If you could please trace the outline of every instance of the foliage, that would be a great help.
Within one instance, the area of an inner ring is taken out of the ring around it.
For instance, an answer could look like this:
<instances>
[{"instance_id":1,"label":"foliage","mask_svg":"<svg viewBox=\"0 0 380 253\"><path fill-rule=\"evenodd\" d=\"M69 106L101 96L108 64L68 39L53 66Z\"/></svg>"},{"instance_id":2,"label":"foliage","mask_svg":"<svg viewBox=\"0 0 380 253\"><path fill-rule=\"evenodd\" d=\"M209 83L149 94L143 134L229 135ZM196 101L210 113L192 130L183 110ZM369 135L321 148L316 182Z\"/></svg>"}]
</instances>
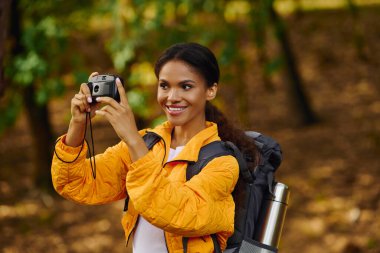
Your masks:
<instances>
[{"instance_id":1,"label":"foliage","mask_svg":"<svg viewBox=\"0 0 380 253\"><path fill-rule=\"evenodd\" d=\"M132 106L138 117L151 121L158 116L154 109L154 87L153 62L163 49L174 43L189 41L195 41L211 47L218 57L223 73L221 82L231 84L229 77L238 75L246 65L250 64L244 50L255 47L265 51L265 47L269 22L268 15L269 6L273 4L273 0L259 0L255 1L241 0L234 1L218 0L186 0L164 1L142 0L82 1L80 5L74 1L38 0L33 2L22 0L18 3L22 30L20 31L22 52L10 54L5 65L7 75L12 85L8 89L8 99L1 108L2 113L13 115L10 119L15 119L17 112L8 106L19 99L24 87L34 85L37 91L35 99L40 105L44 105L55 96L63 94L65 87L74 83L78 84L85 81L87 73L91 72L94 64L85 61L87 52L81 52L74 43L76 38L91 44L99 43L105 47L98 49L107 51L102 57L108 57L112 60L114 71L127 78L128 92ZM264 57L264 70L266 75L273 75L282 65L282 60L277 57L272 59ZM238 84L234 89L244 89L246 83ZM63 80L62 75L69 76L70 83ZM0 125L5 125L13 120L1 121ZM95 55L99 52L91 52Z\"/></svg>"},{"instance_id":2,"label":"foliage","mask_svg":"<svg viewBox=\"0 0 380 253\"><path fill-rule=\"evenodd\" d=\"M29 1L23 0L17 1L17 15L11 15L12 30L10 31L9 48L4 64L5 68L5 74L10 85L7 88L5 97L1 100L0 113L5 116L0 122L0 133L7 127L13 124L20 111L21 103L21 98L26 87L32 86L36 89L35 102L39 105L46 105L51 98L64 94L65 86L61 77L68 57L75 59L76 55L66 55L68 49L68 41L72 32L78 16L75 10L77 6L76 2L67 3L52 0L46 1ZM91 12L83 8L82 15ZM80 73L74 73L74 76L80 76ZM86 2L90 4L91 0ZM81 61L76 64L80 65Z\"/></svg>"},{"instance_id":3,"label":"foliage","mask_svg":"<svg viewBox=\"0 0 380 253\"><path fill-rule=\"evenodd\" d=\"M217 54L223 72L222 83L232 83L226 78L238 75L241 69L232 67L248 63L242 45L249 47L259 46L264 48L265 40L265 31L268 24L268 8L262 8L273 1L251 1L213 1L209 0L203 1L190 1L186 0L168 1L137 0L133 1L114 1L113 16L114 31L112 39L107 43L107 48L112 57L116 70L129 77L128 82L137 91L130 91L134 97L139 96L138 103L131 102L132 106L140 116L152 115L154 106L141 107L141 101L153 101L153 93L151 87L155 78L145 78L153 73L148 69L154 69L152 59L156 59L160 52L165 48L175 43L193 41L201 43L212 48ZM269 59L266 74L270 75L277 71L281 61L275 59L272 63ZM140 64L144 64L146 70L144 75L135 75L135 71Z\"/></svg>"}]
</instances>

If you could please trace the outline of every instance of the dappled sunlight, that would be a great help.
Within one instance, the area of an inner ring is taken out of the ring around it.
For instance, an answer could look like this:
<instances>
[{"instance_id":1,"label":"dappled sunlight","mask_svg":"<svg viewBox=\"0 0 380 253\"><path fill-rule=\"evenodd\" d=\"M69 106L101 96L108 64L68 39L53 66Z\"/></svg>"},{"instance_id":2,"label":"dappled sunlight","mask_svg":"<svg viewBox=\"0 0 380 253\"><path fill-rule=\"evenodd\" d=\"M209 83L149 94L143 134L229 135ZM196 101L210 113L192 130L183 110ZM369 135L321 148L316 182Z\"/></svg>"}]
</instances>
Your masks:
<instances>
[{"instance_id":1,"label":"dappled sunlight","mask_svg":"<svg viewBox=\"0 0 380 253\"><path fill-rule=\"evenodd\" d=\"M347 8L347 0L296 0L298 1L290 0L279 0L275 2L276 7L282 14L289 14L301 9L305 11L320 10L339 9L343 8ZM368 6L376 4L380 4L380 0L354 0L355 4L362 6Z\"/></svg>"},{"instance_id":2,"label":"dappled sunlight","mask_svg":"<svg viewBox=\"0 0 380 253\"><path fill-rule=\"evenodd\" d=\"M39 208L36 204L32 203L26 203L24 204L20 204L15 206L11 206L1 205L0 208L0 219L18 218L22 218L30 216L33 216L39 213Z\"/></svg>"},{"instance_id":3,"label":"dappled sunlight","mask_svg":"<svg viewBox=\"0 0 380 253\"><path fill-rule=\"evenodd\" d=\"M242 128L261 132L276 139L282 147L284 160L276 175L277 179L290 187L290 200L280 245L280 253L304 252L309 253L380 253L380 247L380 99L380 43L380 0L356 0L358 12L350 11L346 0L278 0L275 7L285 18L289 39L307 98L318 120L315 124L303 125L296 109L283 54L273 25L255 9L250 1L183 1L179 3L147 1L135 6L134 1L119 0L114 2L94 1L92 5L81 8L75 3L67 3L67 10L53 9L52 15L30 27L24 38L34 53L20 55L14 63L22 69L15 75L20 84L7 86L8 91L0 101L0 109L11 109L0 116L1 127L17 116L16 124L2 132L0 143L0 251L5 253L38 252L70 253L111 252L116 253L129 252L120 222L123 212L123 200L108 205L94 206L79 205L63 198L56 193L41 191L35 180L41 171L35 164L36 143L28 119L28 113L22 91L30 80L36 82L38 103L47 102L47 111L55 137L65 133L71 117L70 101L92 71L117 73L124 77L128 99L140 126L152 125L164 120L155 98L157 81L153 71L156 56L173 41L194 40L210 46L217 54L222 74L215 103L234 122L244 122ZM93 117L95 153L102 153L106 148L119 142L119 138L105 118ZM268 23L264 31L252 19ZM51 36L49 41L35 39L42 35ZM60 39L67 32L71 33L64 43ZM51 2L37 1L41 7ZM38 11L28 5L28 12ZM58 48L59 43L67 44L65 48ZM41 173L48 176L48 167ZM44 47L51 51L37 51ZM49 148L49 160L53 151Z\"/></svg>"}]
</instances>

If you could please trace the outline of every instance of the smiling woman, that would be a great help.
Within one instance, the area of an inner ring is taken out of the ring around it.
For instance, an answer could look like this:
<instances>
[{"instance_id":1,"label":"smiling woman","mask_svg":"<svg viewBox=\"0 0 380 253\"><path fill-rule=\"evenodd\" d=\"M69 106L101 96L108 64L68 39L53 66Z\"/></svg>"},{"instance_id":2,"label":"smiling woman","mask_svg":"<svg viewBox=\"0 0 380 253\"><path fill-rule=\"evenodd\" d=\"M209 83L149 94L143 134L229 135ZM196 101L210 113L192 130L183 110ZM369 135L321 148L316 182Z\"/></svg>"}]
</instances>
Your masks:
<instances>
[{"instance_id":1,"label":"smiling woman","mask_svg":"<svg viewBox=\"0 0 380 253\"><path fill-rule=\"evenodd\" d=\"M129 197L128 208L122 219L122 223L127 241L133 236L133 251L138 253L145 252L219 252L225 248L227 239L234 231L234 203L232 194L239 175L238 161L231 155L220 156L209 162L198 175L186 181L187 164L197 162L200 149L211 142L222 140L234 142L245 154L255 157L256 147L245 135L243 131L236 129L210 102L217 94L219 75L218 63L213 53L207 48L195 43L175 44L166 50L155 64L155 72L158 82L157 101L166 115L167 121L153 129L138 130L123 87L118 79L117 84L120 95L120 103L109 97L97 97L97 104L92 103L90 92L86 84L82 84L80 91L71 101L71 109L72 117L67 134L57 142L56 151L61 160L54 155L52 165L52 172L54 187L62 196L80 203L89 204L103 204ZM102 154L96 156L97 178L92 178L90 160L85 158L87 147L81 148L87 111L93 116L98 115L104 117L108 120L121 140L119 144L109 148ZM148 149L143 138L148 133L153 133L160 137L158 143ZM62 160L71 160L79 154L74 163L64 163ZM99 104L105 105L99 110ZM99 74L94 72L91 77Z\"/></svg>"},{"instance_id":2,"label":"smiling woman","mask_svg":"<svg viewBox=\"0 0 380 253\"><path fill-rule=\"evenodd\" d=\"M175 148L176 145L185 145L191 138L191 137L204 128L206 120L205 115L205 109L206 101L210 101L215 97L217 89L217 83L214 83L211 87L207 87L205 80L201 75L190 66L183 61L177 60L172 60L165 64L162 68L159 74L159 81L157 97L158 102L166 114L168 120L175 126L174 133L178 138L174 138L183 141L180 143L172 143L171 146ZM183 134L187 134L187 136L183 136ZM183 137L179 138L181 134Z\"/></svg>"}]
</instances>

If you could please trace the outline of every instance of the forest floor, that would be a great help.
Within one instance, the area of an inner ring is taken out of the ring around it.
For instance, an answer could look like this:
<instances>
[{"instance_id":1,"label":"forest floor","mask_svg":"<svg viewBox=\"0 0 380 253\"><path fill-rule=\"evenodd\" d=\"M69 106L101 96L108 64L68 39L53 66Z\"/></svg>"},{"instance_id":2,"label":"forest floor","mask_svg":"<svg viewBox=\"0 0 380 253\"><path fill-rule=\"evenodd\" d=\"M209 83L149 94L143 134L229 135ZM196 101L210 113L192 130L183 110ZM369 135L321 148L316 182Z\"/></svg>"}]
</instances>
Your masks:
<instances>
[{"instance_id":1,"label":"forest floor","mask_svg":"<svg viewBox=\"0 0 380 253\"><path fill-rule=\"evenodd\" d=\"M254 129L274 137L281 145L284 152L284 161L277 174L277 179L291 187L291 197L280 246L280 252L285 253L303 252L312 253L328 252L335 253L380 253L380 61L380 8L362 9L356 23L346 10L338 10L309 12L287 20L292 43L312 106L319 119L319 123L306 127L297 126L280 76L273 78L274 92L268 92L261 85L257 85L251 103L252 112L249 116ZM31 181L32 170L31 161L31 139L25 121L25 117L21 117L15 126L0 138L0 197L0 251L6 253L65 252L126 252L124 235L120 223L123 201L103 206L82 206L63 199L56 194L48 195L35 190ZM71 92L64 98L58 99L51 104L51 113L56 133L62 133L66 130L67 116L63 121L62 114L67 115ZM99 120L94 123L96 150L100 152L117 141L117 137L106 122ZM362 52L355 49L355 34L361 36L364 43Z\"/></svg>"}]
</instances>

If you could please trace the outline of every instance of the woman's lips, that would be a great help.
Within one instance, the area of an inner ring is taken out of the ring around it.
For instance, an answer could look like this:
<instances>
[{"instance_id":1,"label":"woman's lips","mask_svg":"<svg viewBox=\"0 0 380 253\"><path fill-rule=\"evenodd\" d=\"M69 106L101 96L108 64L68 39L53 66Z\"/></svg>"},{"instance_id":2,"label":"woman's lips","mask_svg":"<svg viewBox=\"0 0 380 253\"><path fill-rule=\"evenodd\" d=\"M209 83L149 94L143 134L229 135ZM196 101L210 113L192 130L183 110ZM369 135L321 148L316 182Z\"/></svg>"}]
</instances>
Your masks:
<instances>
[{"instance_id":1,"label":"woman's lips","mask_svg":"<svg viewBox=\"0 0 380 253\"><path fill-rule=\"evenodd\" d=\"M166 105L166 108L169 114L175 116L180 114L188 107L184 106L170 106Z\"/></svg>"}]
</instances>

